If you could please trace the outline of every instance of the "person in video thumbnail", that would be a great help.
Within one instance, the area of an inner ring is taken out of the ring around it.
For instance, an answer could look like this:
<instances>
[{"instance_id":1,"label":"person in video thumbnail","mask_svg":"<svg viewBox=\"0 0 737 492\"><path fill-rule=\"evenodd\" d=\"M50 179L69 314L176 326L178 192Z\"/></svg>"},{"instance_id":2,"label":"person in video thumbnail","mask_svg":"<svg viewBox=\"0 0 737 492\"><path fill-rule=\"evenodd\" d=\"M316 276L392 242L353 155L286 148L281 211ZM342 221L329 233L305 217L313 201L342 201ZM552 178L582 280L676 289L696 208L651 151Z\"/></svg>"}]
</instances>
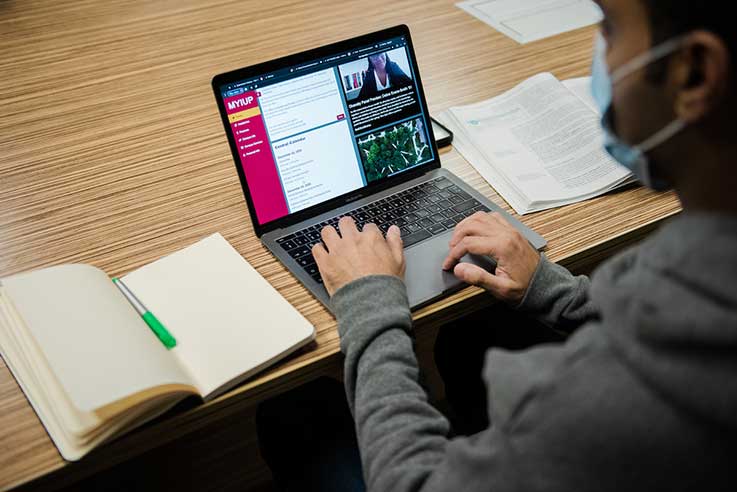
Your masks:
<instances>
[{"instance_id":1,"label":"person in video thumbnail","mask_svg":"<svg viewBox=\"0 0 737 492\"><path fill-rule=\"evenodd\" d=\"M369 63L364 82L359 95L359 99L374 97L381 91L391 88L401 87L411 83L411 79L402 70L396 62L391 61L386 52L368 56Z\"/></svg>"}]
</instances>

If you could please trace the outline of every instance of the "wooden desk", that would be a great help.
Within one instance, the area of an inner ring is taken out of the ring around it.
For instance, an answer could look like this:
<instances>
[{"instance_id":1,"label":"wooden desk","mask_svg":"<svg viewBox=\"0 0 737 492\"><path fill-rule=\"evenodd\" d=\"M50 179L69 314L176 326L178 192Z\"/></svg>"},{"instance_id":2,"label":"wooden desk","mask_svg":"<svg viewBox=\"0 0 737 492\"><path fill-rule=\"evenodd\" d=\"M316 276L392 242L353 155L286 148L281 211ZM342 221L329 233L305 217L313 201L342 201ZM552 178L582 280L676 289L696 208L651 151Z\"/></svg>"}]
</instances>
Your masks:
<instances>
[{"instance_id":1,"label":"wooden desk","mask_svg":"<svg viewBox=\"0 0 737 492\"><path fill-rule=\"evenodd\" d=\"M73 465L64 463L4 364L0 362L0 490L45 476L59 484L166 443L174 437L250 407L258 400L326 372L338 372L341 361L334 319L266 250L252 233L244 200L209 84L213 74L400 23L407 23L412 31L430 109L434 114L451 105L468 103L492 96L539 72L549 70L561 79L587 74L594 28L587 28L522 47L456 8L451 1L244 1L199 2L192 0L148 2L0 1L0 130L0 276L71 261L90 263L113 275L123 274L218 231L318 328L315 345L218 400L186 411L115 442ZM579 204L522 218L549 241L548 257L569 266L592 264L612 250L637 240L679 209L675 196L632 189ZM478 289L470 288L416 313L418 327L439 323L488 302ZM454 150L442 154L443 164L503 206L507 206Z\"/></svg>"}]
</instances>

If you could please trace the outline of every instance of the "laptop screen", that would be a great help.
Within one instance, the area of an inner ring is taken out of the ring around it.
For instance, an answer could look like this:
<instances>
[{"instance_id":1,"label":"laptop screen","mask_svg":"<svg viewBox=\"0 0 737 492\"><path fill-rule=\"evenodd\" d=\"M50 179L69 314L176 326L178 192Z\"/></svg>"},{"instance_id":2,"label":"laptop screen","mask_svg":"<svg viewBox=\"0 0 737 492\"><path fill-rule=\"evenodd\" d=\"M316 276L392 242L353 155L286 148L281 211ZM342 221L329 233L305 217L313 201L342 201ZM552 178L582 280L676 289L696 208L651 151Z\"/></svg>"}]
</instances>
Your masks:
<instances>
[{"instance_id":1,"label":"laptop screen","mask_svg":"<svg viewBox=\"0 0 737 492\"><path fill-rule=\"evenodd\" d=\"M434 160L434 151L427 129L430 123L418 92L415 70L404 35L323 57L221 86L222 100L259 225L263 225Z\"/></svg>"}]
</instances>

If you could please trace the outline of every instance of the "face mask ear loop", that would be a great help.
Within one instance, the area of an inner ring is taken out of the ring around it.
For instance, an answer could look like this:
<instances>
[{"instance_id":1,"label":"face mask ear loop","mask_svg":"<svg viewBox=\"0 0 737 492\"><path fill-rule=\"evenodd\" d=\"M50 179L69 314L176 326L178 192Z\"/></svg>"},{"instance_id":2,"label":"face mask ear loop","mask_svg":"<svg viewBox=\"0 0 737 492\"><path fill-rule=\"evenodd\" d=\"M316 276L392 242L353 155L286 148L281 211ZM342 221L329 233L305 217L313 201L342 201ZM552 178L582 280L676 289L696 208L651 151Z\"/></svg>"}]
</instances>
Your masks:
<instances>
[{"instance_id":1,"label":"face mask ear loop","mask_svg":"<svg viewBox=\"0 0 737 492\"><path fill-rule=\"evenodd\" d=\"M635 147L643 153L646 153L660 145L674 136L685 128L687 124L683 120L677 119L669 124L654 135Z\"/></svg>"},{"instance_id":2,"label":"face mask ear loop","mask_svg":"<svg viewBox=\"0 0 737 492\"><path fill-rule=\"evenodd\" d=\"M635 57L623 65L614 70L611 75L612 84L615 84L625 77L638 70L646 66L667 56L680 47L687 37L684 35L669 40Z\"/></svg>"}]
</instances>

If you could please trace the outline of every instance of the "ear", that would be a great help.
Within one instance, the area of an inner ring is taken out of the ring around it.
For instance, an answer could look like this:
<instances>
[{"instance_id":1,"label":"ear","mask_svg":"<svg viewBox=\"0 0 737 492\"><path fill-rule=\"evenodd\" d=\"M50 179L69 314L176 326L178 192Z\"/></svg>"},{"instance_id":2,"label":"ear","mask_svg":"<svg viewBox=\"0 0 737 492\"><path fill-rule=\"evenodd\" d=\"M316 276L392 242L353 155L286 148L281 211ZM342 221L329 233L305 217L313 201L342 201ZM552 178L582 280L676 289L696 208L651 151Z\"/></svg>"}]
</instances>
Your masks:
<instances>
[{"instance_id":1,"label":"ear","mask_svg":"<svg viewBox=\"0 0 737 492\"><path fill-rule=\"evenodd\" d=\"M674 71L675 93L674 109L677 116L682 120L689 123L695 123L703 120L715 112L726 99L729 82L730 64L730 52L722 39L709 31L697 30L687 35L679 56L673 60L672 67Z\"/></svg>"}]
</instances>

